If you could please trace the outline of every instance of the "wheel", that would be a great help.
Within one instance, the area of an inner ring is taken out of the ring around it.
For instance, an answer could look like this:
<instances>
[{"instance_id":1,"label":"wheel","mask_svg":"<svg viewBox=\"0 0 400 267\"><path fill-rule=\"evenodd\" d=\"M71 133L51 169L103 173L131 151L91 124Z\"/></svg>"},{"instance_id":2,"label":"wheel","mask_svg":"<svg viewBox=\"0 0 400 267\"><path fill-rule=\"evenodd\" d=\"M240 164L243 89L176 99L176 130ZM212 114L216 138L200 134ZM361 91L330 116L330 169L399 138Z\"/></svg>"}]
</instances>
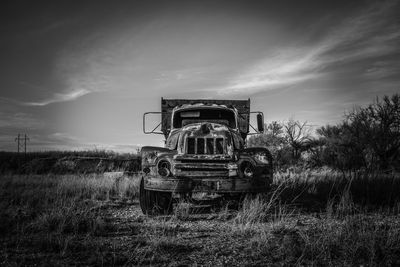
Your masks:
<instances>
[{"instance_id":1,"label":"wheel","mask_svg":"<svg viewBox=\"0 0 400 267\"><path fill-rule=\"evenodd\" d=\"M147 215L157 215L168 214L172 213L172 193L168 192L164 192L148 190L144 189L144 179L142 176L140 183L139 201L142 212Z\"/></svg>"}]
</instances>

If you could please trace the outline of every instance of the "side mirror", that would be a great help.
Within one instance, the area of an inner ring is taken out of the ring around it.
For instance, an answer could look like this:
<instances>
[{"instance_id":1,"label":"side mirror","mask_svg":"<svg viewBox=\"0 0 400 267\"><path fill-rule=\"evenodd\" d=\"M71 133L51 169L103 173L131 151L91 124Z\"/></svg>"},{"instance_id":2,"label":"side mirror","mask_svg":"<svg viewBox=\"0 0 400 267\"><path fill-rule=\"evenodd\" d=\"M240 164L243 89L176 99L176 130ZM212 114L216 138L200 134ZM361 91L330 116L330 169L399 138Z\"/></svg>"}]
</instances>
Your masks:
<instances>
[{"instance_id":1,"label":"side mirror","mask_svg":"<svg viewBox=\"0 0 400 267\"><path fill-rule=\"evenodd\" d=\"M263 115L262 113L258 113L257 116L257 126L258 130L260 133L264 133L264 122Z\"/></svg>"},{"instance_id":2,"label":"side mirror","mask_svg":"<svg viewBox=\"0 0 400 267\"><path fill-rule=\"evenodd\" d=\"M253 111L249 113L252 114L258 114L256 115L257 125L257 130L250 122L249 125L254 131L253 133L247 133L248 135L252 135L257 134L264 133L264 117L263 112L259 111ZM253 119L254 119L253 115L252 118Z\"/></svg>"},{"instance_id":3,"label":"side mirror","mask_svg":"<svg viewBox=\"0 0 400 267\"><path fill-rule=\"evenodd\" d=\"M159 112L147 112L143 114L143 132L146 134L162 134L164 133L160 131L156 131L158 127L162 126L160 121L152 130L147 130L146 127L146 121L147 117L148 117L155 114L157 115L161 115L163 113Z\"/></svg>"}]
</instances>

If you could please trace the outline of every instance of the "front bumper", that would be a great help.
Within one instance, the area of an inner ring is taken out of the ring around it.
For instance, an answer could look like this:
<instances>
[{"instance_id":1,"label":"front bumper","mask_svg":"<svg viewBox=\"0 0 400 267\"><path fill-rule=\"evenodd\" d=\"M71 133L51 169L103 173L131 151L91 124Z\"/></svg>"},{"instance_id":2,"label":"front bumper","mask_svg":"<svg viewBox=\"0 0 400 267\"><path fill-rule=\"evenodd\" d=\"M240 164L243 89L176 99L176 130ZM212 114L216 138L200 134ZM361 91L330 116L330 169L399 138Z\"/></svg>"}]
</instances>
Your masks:
<instances>
[{"instance_id":1,"label":"front bumper","mask_svg":"<svg viewBox=\"0 0 400 267\"><path fill-rule=\"evenodd\" d=\"M192 178L160 177L144 176L144 186L146 190L150 190L180 193L199 192L222 193L260 193L268 191L272 182L272 177L267 177L239 178L241 177L223 178Z\"/></svg>"}]
</instances>

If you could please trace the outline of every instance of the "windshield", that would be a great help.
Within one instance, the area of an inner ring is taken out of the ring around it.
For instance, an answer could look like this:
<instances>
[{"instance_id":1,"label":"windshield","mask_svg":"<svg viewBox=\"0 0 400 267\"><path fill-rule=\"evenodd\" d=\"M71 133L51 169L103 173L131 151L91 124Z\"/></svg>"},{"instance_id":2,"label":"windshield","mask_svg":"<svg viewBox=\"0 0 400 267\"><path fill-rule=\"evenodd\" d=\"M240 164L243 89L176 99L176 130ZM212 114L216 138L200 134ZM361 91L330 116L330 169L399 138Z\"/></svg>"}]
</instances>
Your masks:
<instances>
[{"instance_id":1,"label":"windshield","mask_svg":"<svg viewBox=\"0 0 400 267\"><path fill-rule=\"evenodd\" d=\"M174 113L173 122L173 128L180 128L189 124L203 122L217 123L225 125L231 128L236 128L235 114L232 110L224 109L192 109L188 110L184 110L178 111Z\"/></svg>"}]
</instances>

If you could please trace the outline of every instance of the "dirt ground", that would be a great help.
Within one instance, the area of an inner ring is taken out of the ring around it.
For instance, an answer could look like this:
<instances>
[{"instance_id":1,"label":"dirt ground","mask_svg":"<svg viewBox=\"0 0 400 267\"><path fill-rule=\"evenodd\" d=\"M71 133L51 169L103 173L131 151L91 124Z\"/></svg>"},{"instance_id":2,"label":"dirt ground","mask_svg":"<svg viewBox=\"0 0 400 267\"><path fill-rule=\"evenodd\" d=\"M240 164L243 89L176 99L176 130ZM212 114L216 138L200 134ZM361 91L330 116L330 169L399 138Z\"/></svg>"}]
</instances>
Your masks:
<instances>
[{"instance_id":1,"label":"dirt ground","mask_svg":"<svg viewBox=\"0 0 400 267\"><path fill-rule=\"evenodd\" d=\"M231 222L236 211L222 210L218 211L210 210L197 211L190 214L187 209L169 216L148 217L142 214L138 201L111 201L99 202L99 215L96 222L97 226L95 234L70 235L54 236L41 233L33 233L23 236L11 236L7 235L1 238L1 258L0 265L13 266L48 266L61 265L132 266L183 266L187 265L196 266L226 266L263 265L267 262L271 262L264 253L256 253L252 247L252 242L257 232L244 230L237 227Z\"/></svg>"},{"instance_id":2,"label":"dirt ground","mask_svg":"<svg viewBox=\"0 0 400 267\"><path fill-rule=\"evenodd\" d=\"M12 235L5 235L0 238L0 266L182 266L254 266L277 265L356 265L380 262L392 264L400 264L398 239L400 234L400 221L398 215L388 216L376 214L359 216L355 214L344 219L328 218L326 213L300 212L296 210L277 211L272 218L267 218L262 222L248 224L237 221L237 210L230 210L226 208L189 211L187 207L180 207L173 215L149 217L142 214L138 201L116 199L105 201L98 201L96 209L95 231L80 234L72 233L61 234L25 232L24 236ZM379 256L380 249L388 249L383 254Z\"/></svg>"}]
</instances>

